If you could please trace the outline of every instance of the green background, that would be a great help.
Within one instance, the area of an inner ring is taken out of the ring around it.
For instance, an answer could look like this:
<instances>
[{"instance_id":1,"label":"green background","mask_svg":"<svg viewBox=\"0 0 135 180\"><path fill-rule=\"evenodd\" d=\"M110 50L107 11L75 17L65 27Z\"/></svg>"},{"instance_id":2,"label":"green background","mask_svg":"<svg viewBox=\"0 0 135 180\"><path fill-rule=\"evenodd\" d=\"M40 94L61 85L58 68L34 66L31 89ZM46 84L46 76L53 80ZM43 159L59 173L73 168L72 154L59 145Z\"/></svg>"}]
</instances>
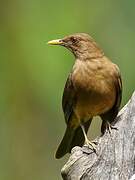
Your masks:
<instances>
[{"instance_id":1,"label":"green background","mask_svg":"<svg viewBox=\"0 0 135 180\"><path fill-rule=\"evenodd\" d=\"M119 65L123 79L123 105L127 102L134 90L135 79L134 75L135 67L135 12L135 0L128 1L124 0L117 1L113 0L91 1L93 0L70 0L66 1L62 0L57 1L47 0L0 0L0 180L56 180L61 179L60 170L67 159L67 157L60 160L55 160L54 155L57 146L63 135L65 129L65 125L61 105L61 99L65 82L74 62L74 57L65 49L61 47L51 47L45 43L50 40L63 37L63 36L77 32L85 32L90 34L100 45L104 50L107 56ZM93 138L100 132L100 120L95 120L90 130L89 138Z\"/></svg>"}]
</instances>

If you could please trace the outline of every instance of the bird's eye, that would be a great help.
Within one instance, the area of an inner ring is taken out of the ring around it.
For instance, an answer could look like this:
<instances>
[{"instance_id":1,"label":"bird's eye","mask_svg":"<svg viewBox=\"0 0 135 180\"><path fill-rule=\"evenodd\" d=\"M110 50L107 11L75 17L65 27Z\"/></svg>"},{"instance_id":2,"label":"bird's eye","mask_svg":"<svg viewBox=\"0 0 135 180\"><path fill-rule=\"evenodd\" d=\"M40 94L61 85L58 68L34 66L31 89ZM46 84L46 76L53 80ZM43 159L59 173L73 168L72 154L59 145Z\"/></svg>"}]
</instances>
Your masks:
<instances>
[{"instance_id":1,"label":"bird's eye","mask_svg":"<svg viewBox=\"0 0 135 180\"><path fill-rule=\"evenodd\" d=\"M78 40L74 37L71 37L71 39L72 43L76 43L77 41Z\"/></svg>"}]
</instances>

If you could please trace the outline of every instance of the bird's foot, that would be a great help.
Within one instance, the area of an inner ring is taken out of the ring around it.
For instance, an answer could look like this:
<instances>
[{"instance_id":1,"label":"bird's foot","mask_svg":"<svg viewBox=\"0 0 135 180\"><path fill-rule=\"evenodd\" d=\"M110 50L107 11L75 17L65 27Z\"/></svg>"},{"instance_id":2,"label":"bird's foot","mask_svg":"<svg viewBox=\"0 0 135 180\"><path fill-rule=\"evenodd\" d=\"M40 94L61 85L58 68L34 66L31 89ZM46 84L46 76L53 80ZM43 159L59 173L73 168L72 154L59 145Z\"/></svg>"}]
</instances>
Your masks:
<instances>
[{"instance_id":1,"label":"bird's foot","mask_svg":"<svg viewBox=\"0 0 135 180\"><path fill-rule=\"evenodd\" d=\"M96 148L97 142L91 142L90 140L86 139L85 142L86 145L88 145L88 147L94 151L96 154Z\"/></svg>"},{"instance_id":2,"label":"bird's foot","mask_svg":"<svg viewBox=\"0 0 135 180\"><path fill-rule=\"evenodd\" d=\"M92 142L88 139L83 125L81 125L82 130L85 138L85 144L89 146L88 147L94 151L96 154L96 143Z\"/></svg>"},{"instance_id":3,"label":"bird's foot","mask_svg":"<svg viewBox=\"0 0 135 180\"><path fill-rule=\"evenodd\" d=\"M98 141L94 140L90 142L94 143L94 145L98 145Z\"/></svg>"},{"instance_id":4,"label":"bird's foot","mask_svg":"<svg viewBox=\"0 0 135 180\"><path fill-rule=\"evenodd\" d=\"M107 131L111 134L112 133L112 129L118 130L118 128L112 125L107 121L106 124L106 131Z\"/></svg>"}]
</instances>

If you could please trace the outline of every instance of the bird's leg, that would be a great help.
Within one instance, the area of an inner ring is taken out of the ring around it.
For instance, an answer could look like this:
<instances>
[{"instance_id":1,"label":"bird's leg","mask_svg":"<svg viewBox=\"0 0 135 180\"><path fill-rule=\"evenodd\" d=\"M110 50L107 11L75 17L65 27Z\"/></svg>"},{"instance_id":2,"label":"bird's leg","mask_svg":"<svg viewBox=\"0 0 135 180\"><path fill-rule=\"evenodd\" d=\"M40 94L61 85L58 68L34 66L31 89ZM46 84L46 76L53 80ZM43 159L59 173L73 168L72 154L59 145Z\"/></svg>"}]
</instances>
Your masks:
<instances>
[{"instance_id":1,"label":"bird's leg","mask_svg":"<svg viewBox=\"0 0 135 180\"><path fill-rule=\"evenodd\" d=\"M96 152L96 148L95 143L90 141L87 137L84 126L81 124L79 125L81 126L85 139L85 144L86 144Z\"/></svg>"}]
</instances>

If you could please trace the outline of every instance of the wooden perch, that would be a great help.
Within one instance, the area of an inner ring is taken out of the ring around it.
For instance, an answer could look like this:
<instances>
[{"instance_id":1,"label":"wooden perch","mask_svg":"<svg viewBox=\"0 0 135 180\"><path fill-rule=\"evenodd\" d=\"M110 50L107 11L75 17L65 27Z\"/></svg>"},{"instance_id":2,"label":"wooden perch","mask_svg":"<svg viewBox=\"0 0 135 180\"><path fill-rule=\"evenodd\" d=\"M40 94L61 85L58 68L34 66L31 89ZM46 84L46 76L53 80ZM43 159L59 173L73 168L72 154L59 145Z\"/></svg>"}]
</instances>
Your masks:
<instances>
[{"instance_id":1,"label":"wooden perch","mask_svg":"<svg viewBox=\"0 0 135 180\"><path fill-rule=\"evenodd\" d=\"M92 151L89 147L85 145L82 147L74 147L71 152L71 155L68 161L64 166L61 171L62 176L64 180L129 180L130 178L133 180L134 178L132 177L135 172L135 92L129 101L119 113L117 117L115 126L119 129L117 130L113 129L111 134L107 131L102 137L98 137L96 140L98 144L97 147L97 154Z\"/></svg>"}]
</instances>

